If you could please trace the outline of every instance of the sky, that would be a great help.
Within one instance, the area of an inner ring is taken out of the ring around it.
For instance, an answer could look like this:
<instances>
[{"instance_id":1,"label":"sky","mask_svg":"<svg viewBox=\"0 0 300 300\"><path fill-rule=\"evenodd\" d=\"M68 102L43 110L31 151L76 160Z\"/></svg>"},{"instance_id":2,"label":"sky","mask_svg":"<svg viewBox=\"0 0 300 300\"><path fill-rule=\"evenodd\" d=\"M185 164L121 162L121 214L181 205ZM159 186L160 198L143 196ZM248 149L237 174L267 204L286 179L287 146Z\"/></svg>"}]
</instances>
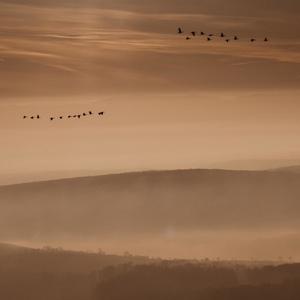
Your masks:
<instances>
[{"instance_id":1,"label":"sky","mask_svg":"<svg viewBox=\"0 0 300 300\"><path fill-rule=\"evenodd\" d=\"M95 1L72 0L53 1L43 0L10 0L0 2L0 184L4 184L67 177L143 170L201 168L260 169L300 164L299 118L300 100L300 46L299 1L193 0L136 1L132 0ZM187 41L176 33L179 25L187 33L193 30L241 37L238 42L225 43L218 38L209 43L199 37ZM105 111L104 117L99 118L94 115L90 118L49 122L49 117L79 113L89 111ZM22 120L23 115L41 115L41 120ZM257 43L249 43L249 38L257 38ZM262 42L265 37L270 38L268 43Z\"/></svg>"}]
</instances>

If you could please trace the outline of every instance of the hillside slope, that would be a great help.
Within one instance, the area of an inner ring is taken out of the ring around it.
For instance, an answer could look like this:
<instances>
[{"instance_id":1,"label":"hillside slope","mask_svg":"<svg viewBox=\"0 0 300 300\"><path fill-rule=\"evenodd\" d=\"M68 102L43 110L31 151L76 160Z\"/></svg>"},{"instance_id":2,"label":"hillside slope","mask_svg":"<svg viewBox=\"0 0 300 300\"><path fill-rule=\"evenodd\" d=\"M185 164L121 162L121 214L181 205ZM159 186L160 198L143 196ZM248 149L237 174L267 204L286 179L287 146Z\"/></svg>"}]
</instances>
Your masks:
<instances>
[{"instance_id":1,"label":"hillside slope","mask_svg":"<svg viewBox=\"0 0 300 300\"><path fill-rule=\"evenodd\" d=\"M122 174L61 180L0 187L0 239L26 239L38 236L73 236L96 235L104 236L114 234L133 234L158 233L171 227L180 230L208 229L213 230L221 229L274 228L287 228L299 226L300 196L300 174L284 172L197 170L186 170L184 171L166 171Z\"/></svg>"}]
</instances>

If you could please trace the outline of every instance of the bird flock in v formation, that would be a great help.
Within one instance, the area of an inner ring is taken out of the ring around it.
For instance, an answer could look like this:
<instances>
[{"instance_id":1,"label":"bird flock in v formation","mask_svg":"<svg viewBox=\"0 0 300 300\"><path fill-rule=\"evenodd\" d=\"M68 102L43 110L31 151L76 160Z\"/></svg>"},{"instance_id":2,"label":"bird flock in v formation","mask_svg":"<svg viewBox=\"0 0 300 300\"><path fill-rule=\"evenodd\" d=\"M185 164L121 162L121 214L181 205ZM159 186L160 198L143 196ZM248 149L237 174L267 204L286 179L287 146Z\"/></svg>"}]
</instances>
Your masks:
<instances>
[{"instance_id":1,"label":"bird flock in v formation","mask_svg":"<svg viewBox=\"0 0 300 300\"><path fill-rule=\"evenodd\" d=\"M216 38L220 38L226 42L228 43L231 41L236 41L240 40L240 37L237 35L231 36L227 36L224 32L218 33L220 34L206 33L202 31L198 32L194 31L192 31L188 33L188 34L185 38L186 40L190 40L194 37L198 36L202 37L206 37L207 42L212 41ZM184 33L183 29L182 27L178 27L177 32L179 35L183 35ZM259 40L253 37L247 40L253 43ZM266 37L262 40L265 42L267 42L269 41L268 37Z\"/></svg>"},{"instance_id":2,"label":"bird flock in v formation","mask_svg":"<svg viewBox=\"0 0 300 300\"><path fill-rule=\"evenodd\" d=\"M91 117L92 115L103 116L104 116L104 111L99 112L95 113L91 111L87 112L86 112L79 114L72 114L72 115L55 117L53 116L49 117L49 120L52 121L56 120L71 119L80 119L86 117ZM31 116L24 115L23 118L24 119L30 119L32 120L37 119L37 120L41 119L41 117L38 113L37 115Z\"/></svg>"}]
</instances>

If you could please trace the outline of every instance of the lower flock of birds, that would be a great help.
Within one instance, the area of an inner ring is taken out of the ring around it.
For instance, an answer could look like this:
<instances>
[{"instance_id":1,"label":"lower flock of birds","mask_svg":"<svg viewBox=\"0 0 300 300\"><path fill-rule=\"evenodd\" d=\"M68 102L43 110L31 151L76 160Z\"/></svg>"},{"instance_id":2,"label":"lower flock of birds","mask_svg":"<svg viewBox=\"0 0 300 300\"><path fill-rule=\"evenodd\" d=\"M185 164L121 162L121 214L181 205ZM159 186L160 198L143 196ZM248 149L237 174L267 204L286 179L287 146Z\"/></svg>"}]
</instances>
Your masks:
<instances>
[{"instance_id":1,"label":"lower flock of birds","mask_svg":"<svg viewBox=\"0 0 300 300\"><path fill-rule=\"evenodd\" d=\"M89 111L90 112L85 112L80 114L76 114L72 115L55 117L53 116L49 117L49 120L52 121L56 120L71 119L80 119L86 117L90 117L93 115L102 116L104 115L104 111L103 111L96 113ZM30 119L32 120L37 119L41 119L41 117L39 114L34 116L29 116L25 115L24 114L23 119Z\"/></svg>"},{"instance_id":2,"label":"lower flock of birds","mask_svg":"<svg viewBox=\"0 0 300 300\"><path fill-rule=\"evenodd\" d=\"M215 38L220 38L224 40L224 41L228 43L231 41L237 41L240 39L239 36L235 35L232 37L227 36L224 32L218 33L220 34L206 33L202 31L198 32L194 31L192 31L184 38L187 40L191 40L193 36L194 37L199 36L206 37L207 42L208 41L212 41ZM184 33L183 29L180 27L179 26L177 32L179 35L183 35ZM255 38L250 38L249 41L252 42L252 43L257 41L257 39ZM262 40L265 42L267 42L269 41L268 37L266 37Z\"/></svg>"}]
</instances>

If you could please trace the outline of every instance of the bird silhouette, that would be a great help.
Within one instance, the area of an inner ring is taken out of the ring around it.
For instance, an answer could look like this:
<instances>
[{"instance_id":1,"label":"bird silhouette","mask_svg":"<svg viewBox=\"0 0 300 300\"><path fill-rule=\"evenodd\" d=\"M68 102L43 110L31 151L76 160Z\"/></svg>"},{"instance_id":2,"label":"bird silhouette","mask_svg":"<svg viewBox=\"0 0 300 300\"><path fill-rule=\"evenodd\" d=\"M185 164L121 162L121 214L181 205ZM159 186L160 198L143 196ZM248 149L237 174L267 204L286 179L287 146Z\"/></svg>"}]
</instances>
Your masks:
<instances>
[{"instance_id":1,"label":"bird silhouette","mask_svg":"<svg viewBox=\"0 0 300 300\"><path fill-rule=\"evenodd\" d=\"M52 117L49 119L52 121L55 119Z\"/></svg>"},{"instance_id":2,"label":"bird silhouette","mask_svg":"<svg viewBox=\"0 0 300 300\"><path fill-rule=\"evenodd\" d=\"M98 115L104 115L104 112L99 112Z\"/></svg>"},{"instance_id":3,"label":"bird silhouette","mask_svg":"<svg viewBox=\"0 0 300 300\"><path fill-rule=\"evenodd\" d=\"M191 38L190 37L186 37L186 40L190 40Z\"/></svg>"},{"instance_id":4,"label":"bird silhouette","mask_svg":"<svg viewBox=\"0 0 300 300\"><path fill-rule=\"evenodd\" d=\"M264 40L264 42L268 42L268 38L266 37Z\"/></svg>"},{"instance_id":5,"label":"bird silhouette","mask_svg":"<svg viewBox=\"0 0 300 300\"><path fill-rule=\"evenodd\" d=\"M68 115L69 120L71 117L71 115Z\"/></svg>"},{"instance_id":6,"label":"bird silhouette","mask_svg":"<svg viewBox=\"0 0 300 300\"><path fill-rule=\"evenodd\" d=\"M83 116L86 116L86 113L83 113Z\"/></svg>"},{"instance_id":7,"label":"bird silhouette","mask_svg":"<svg viewBox=\"0 0 300 300\"><path fill-rule=\"evenodd\" d=\"M81 115L77 115L77 116L80 120L81 116Z\"/></svg>"},{"instance_id":8,"label":"bird silhouette","mask_svg":"<svg viewBox=\"0 0 300 300\"><path fill-rule=\"evenodd\" d=\"M178 27L178 34L182 34L183 32L182 28L180 27Z\"/></svg>"},{"instance_id":9,"label":"bird silhouette","mask_svg":"<svg viewBox=\"0 0 300 300\"><path fill-rule=\"evenodd\" d=\"M34 119L33 115L31 118L32 119Z\"/></svg>"},{"instance_id":10,"label":"bird silhouette","mask_svg":"<svg viewBox=\"0 0 300 300\"><path fill-rule=\"evenodd\" d=\"M190 33L194 36L196 36L196 32L194 31L193 31Z\"/></svg>"},{"instance_id":11,"label":"bird silhouette","mask_svg":"<svg viewBox=\"0 0 300 300\"><path fill-rule=\"evenodd\" d=\"M89 111L89 115L92 115L93 114L92 111Z\"/></svg>"},{"instance_id":12,"label":"bird silhouette","mask_svg":"<svg viewBox=\"0 0 300 300\"><path fill-rule=\"evenodd\" d=\"M257 40L253 38L249 41L254 42Z\"/></svg>"},{"instance_id":13,"label":"bird silhouette","mask_svg":"<svg viewBox=\"0 0 300 300\"><path fill-rule=\"evenodd\" d=\"M28 116L23 116L23 119L26 119L27 117Z\"/></svg>"},{"instance_id":14,"label":"bird silhouette","mask_svg":"<svg viewBox=\"0 0 300 300\"><path fill-rule=\"evenodd\" d=\"M60 115L60 119L63 119L62 115L61 117Z\"/></svg>"}]
</instances>

